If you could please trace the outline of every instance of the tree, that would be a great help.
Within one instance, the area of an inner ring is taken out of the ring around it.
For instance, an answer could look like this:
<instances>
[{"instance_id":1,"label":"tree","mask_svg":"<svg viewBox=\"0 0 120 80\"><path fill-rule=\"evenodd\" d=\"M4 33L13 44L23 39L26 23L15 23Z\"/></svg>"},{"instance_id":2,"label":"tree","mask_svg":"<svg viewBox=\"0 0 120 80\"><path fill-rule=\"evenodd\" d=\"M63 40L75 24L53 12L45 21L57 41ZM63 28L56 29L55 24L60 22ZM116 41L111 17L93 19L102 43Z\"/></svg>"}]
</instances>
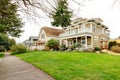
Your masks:
<instances>
[{"instance_id":1,"label":"tree","mask_svg":"<svg viewBox=\"0 0 120 80\"><path fill-rule=\"evenodd\" d=\"M51 12L53 13L51 14L54 21L52 23L53 26L57 26L66 27L69 25L70 25L71 18L72 16L72 12L68 10L68 7L67 0L59 0L57 7L56 6L55 11Z\"/></svg>"},{"instance_id":2,"label":"tree","mask_svg":"<svg viewBox=\"0 0 120 80\"><path fill-rule=\"evenodd\" d=\"M54 39L50 39L49 41L48 39L47 46L51 49L58 49L59 43L59 41Z\"/></svg>"},{"instance_id":3,"label":"tree","mask_svg":"<svg viewBox=\"0 0 120 80\"><path fill-rule=\"evenodd\" d=\"M0 34L0 51L8 50L10 46L10 45L8 41L8 37L6 35L2 34Z\"/></svg>"},{"instance_id":4,"label":"tree","mask_svg":"<svg viewBox=\"0 0 120 80\"><path fill-rule=\"evenodd\" d=\"M11 2L11 0L1 0L0 3L0 33L5 33L6 35L10 35L14 37L18 37L21 35L19 34L23 32L23 30L21 30L23 23L21 21L21 19L20 19L18 14L17 13L18 6L14 3Z\"/></svg>"},{"instance_id":5,"label":"tree","mask_svg":"<svg viewBox=\"0 0 120 80\"><path fill-rule=\"evenodd\" d=\"M8 39L8 41L10 44L10 46L15 45L16 45L16 43L15 39L11 38L12 39Z\"/></svg>"},{"instance_id":6,"label":"tree","mask_svg":"<svg viewBox=\"0 0 120 80\"><path fill-rule=\"evenodd\" d=\"M16 44L15 40L12 38L10 39L7 35L3 34L0 34L0 45L1 47L0 48L3 48L1 49L0 50L9 50L11 46Z\"/></svg>"}]
</instances>

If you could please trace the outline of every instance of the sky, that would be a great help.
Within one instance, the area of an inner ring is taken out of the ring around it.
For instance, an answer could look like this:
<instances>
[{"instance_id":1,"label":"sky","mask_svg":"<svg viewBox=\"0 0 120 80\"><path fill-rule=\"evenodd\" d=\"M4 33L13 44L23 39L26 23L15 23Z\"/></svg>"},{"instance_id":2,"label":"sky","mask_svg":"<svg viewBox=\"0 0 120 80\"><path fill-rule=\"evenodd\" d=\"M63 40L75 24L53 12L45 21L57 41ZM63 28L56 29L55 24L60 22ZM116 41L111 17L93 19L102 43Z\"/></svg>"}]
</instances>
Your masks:
<instances>
[{"instance_id":1,"label":"sky","mask_svg":"<svg viewBox=\"0 0 120 80\"><path fill-rule=\"evenodd\" d=\"M76 18L80 17L87 18L101 18L103 20L103 24L107 26L109 28L110 32L110 38L114 39L115 38L119 37L120 35L120 28L119 30L120 24L120 6L117 4L113 5L115 6L112 5L114 0L88 0L84 2L83 5L85 5L80 7L80 11L79 14L76 15ZM41 27L46 26L51 26L50 23L51 20L50 20L47 18L42 19L42 17L39 21L38 19L39 24L37 24L32 20L24 20L25 24L23 28L24 32L20 38L15 38L18 43L25 41L27 38L28 40L30 36L38 36L40 31ZM78 6L75 6L75 5L71 3L72 8L74 9ZM43 14L44 15L41 11L40 14Z\"/></svg>"}]
</instances>

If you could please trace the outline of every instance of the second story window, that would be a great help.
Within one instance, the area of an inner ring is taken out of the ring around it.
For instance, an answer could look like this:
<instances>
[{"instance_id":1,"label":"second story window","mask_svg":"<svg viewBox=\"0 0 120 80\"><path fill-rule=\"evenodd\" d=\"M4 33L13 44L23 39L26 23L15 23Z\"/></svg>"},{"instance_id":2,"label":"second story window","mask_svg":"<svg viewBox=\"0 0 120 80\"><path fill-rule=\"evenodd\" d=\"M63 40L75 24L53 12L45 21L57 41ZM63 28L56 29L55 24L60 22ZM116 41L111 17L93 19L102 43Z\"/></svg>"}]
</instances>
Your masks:
<instances>
[{"instance_id":1,"label":"second story window","mask_svg":"<svg viewBox=\"0 0 120 80\"><path fill-rule=\"evenodd\" d=\"M81 32L85 32L86 29L85 26L82 26L81 28Z\"/></svg>"},{"instance_id":2,"label":"second story window","mask_svg":"<svg viewBox=\"0 0 120 80\"><path fill-rule=\"evenodd\" d=\"M42 34L41 37L41 39L44 39L45 38L45 34Z\"/></svg>"},{"instance_id":3,"label":"second story window","mask_svg":"<svg viewBox=\"0 0 120 80\"><path fill-rule=\"evenodd\" d=\"M93 32L96 32L96 26L93 27Z\"/></svg>"},{"instance_id":4,"label":"second story window","mask_svg":"<svg viewBox=\"0 0 120 80\"><path fill-rule=\"evenodd\" d=\"M104 34L104 28L102 28L102 34Z\"/></svg>"},{"instance_id":5,"label":"second story window","mask_svg":"<svg viewBox=\"0 0 120 80\"><path fill-rule=\"evenodd\" d=\"M78 28L76 28L76 33L78 33Z\"/></svg>"}]
</instances>

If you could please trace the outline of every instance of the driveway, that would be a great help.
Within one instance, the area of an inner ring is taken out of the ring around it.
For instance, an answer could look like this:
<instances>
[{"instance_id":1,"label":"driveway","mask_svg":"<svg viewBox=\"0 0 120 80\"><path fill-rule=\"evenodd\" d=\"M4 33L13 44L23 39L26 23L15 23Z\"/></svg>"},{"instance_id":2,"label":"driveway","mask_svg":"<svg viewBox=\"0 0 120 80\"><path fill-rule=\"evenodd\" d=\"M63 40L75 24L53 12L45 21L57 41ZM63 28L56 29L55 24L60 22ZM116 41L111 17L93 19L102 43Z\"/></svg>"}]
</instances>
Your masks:
<instances>
[{"instance_id":1,"label":"driveway","mask_svg":"<svg viewBox=\"0 0 120 80\"><path fill-rule=\"evenodd\" d=\"M10 56L9 53L6 53L4 58L0 61L0 80L56 80L54 79L50 76L42 71L38 69L32 65L23 61L18 58L14 56Z\"/></svg>"}]
</instances>

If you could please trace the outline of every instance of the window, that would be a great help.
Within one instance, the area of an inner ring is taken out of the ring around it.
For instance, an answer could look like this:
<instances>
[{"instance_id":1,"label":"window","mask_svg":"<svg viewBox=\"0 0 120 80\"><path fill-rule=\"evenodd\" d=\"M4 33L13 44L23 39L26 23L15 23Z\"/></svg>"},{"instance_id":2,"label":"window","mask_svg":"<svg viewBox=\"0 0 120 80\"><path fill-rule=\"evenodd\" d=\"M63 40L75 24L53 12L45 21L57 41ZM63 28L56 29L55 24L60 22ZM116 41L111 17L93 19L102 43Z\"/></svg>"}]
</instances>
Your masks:
<instances>
[{"instance_id":1,"label":"window","mask_svg":"<svg viewBox=\"0 0 120 80\"><path fill-rule=\"evenodd\" d=\"M78 28L76 28L76 33L78 33Z\"/></svg>"},{"instance_id":2,"label":"window","mask_svg":"<svg viewBox=\"0 0 120 80\"><path fill-rule=\"evenodd\" d=\"M86 30L85 26L82 26L81 29L82 32L85 32L85 28Z\"/></svg>"},{"instance_id":3,"label":"window","mask_svg":"<svg viewBox=\"0 0 120 80\"><path fill-rule=\"evenodd\" d=\"M94 26L93 29L94 33L96 30L96 26Z\"/></svg>"},{"instance_id":4,"label":"window","mask_svg":"<svg viewBox=\"0 0 120 80\"><path fill-rule=\"evenodd\" d=\"M42 33L41 38L44 39L45 37L44 33L43 35Z\"/></svg>"}]
</instances>

